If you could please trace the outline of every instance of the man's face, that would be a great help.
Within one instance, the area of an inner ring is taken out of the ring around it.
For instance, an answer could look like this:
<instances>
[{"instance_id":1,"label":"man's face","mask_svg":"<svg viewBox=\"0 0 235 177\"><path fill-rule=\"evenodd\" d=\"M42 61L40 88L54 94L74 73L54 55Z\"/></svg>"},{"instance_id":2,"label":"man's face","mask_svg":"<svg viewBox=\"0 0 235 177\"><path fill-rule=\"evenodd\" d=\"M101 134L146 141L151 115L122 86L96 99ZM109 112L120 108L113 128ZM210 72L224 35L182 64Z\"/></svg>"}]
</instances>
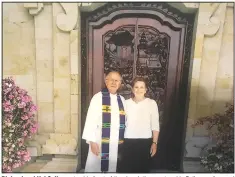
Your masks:
<instances>
[{"instance_id":1,"label":"man's face","mask_svg":"<svg viewBox=\"0 0 235 177\"><path fill-rule=\"evenodd\" d=\"M117 91L121 85L121 79L120 75L116 72L112 72L110 73L106 76L105 81L106 86L110 93L115 94L116 94Z\"/></svg>"}]
</instances>

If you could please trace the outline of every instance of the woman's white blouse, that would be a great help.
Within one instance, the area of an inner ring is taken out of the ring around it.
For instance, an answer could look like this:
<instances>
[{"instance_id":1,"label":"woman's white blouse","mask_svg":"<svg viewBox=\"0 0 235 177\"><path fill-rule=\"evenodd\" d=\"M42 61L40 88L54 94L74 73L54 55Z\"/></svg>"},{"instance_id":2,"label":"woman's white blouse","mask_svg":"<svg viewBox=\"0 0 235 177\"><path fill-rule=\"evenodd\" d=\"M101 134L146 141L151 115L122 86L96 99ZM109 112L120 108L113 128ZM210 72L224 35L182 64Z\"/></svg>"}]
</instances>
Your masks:
<instances>
[{"instance_id":1,"label":"woman's white blouse","mask_svg":"<svg viewBox=\"0 0 235 177\"><path fill-rule=\"evenodd\" d=\"M131 98L127 100L126 101L126 111L125 109L126 115L126 121L125 138L130 138L134 139L143 138L151 138L152 136L152 130L159 131L159 116L157 103L153 100L148 98L146 98L142 101L137 103L132 100L132 98Z\"/></svg>"}]
</instances>

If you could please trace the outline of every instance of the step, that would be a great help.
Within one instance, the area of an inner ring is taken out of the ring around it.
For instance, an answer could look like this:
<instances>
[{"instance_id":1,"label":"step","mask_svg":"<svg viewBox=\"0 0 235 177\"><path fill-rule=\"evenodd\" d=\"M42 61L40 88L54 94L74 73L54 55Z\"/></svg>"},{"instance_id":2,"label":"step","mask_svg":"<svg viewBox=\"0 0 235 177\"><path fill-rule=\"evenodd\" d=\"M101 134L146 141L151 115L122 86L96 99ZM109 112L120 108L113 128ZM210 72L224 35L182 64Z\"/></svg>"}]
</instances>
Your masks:
<instances>
[{"instance_id":1,"label":"step","mask_svg":"<svg viewBox=\"0 0 235 177\"><path fill-rule=\"evenodd\" d=\"M41 169L49 162L44 161L46 162L35 162L31 164L28 165L19 172L23 173L28 172L33 172L37 173L40 172L40 168Z\"/></svg>"},{"instance_id":2,"label":"step","mask_svg":"<svg viewBox=\"0 0 235 177\"><path fill-rule=\"evenodd\" d=\"M58 158L53 158L52 161L48 162L40 171L41 172L76 172L77 164L77 160L75 159Z\"/></svg>"}]
</instances>

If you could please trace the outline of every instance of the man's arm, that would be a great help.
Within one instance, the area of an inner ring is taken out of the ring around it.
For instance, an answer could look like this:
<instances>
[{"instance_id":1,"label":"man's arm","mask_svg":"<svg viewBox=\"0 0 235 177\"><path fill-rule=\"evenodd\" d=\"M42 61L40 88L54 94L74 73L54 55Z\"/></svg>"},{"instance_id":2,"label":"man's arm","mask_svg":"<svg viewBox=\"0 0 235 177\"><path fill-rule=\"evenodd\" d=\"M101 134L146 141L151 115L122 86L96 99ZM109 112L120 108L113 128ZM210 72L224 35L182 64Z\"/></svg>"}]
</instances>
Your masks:
<instances>
[{"instance_id":1,"label":"man's arm","mask_svg":"<svg viewBox=\"0 0 235 177\"><path fill-rule=\"evenodd\" d=\"M99 154L99 147L96 141L96 131L100 114L100 109L101 111L100 104L100 98L98 94L95 94L91 100L88 110L86 118L86 120L83 132L82 139L85 139L88 144L90 144L91 149L94 154L97 155Z\"/></svg>"}]
</instances>

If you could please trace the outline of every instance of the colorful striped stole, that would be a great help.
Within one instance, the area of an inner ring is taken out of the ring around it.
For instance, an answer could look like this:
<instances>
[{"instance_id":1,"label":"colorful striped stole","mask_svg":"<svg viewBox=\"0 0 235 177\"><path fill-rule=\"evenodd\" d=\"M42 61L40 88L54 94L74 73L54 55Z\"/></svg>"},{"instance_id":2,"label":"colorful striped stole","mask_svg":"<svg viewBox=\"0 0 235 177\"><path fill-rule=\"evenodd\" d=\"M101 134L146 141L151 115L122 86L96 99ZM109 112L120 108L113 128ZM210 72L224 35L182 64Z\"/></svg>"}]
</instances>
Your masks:
<instances>
[{"instance_id":1,"label":"colorful striped stole","mask_svg":"<svg viewBox=\"0 0 235 177\"><path fill-rule=\"evenodd\" d=\"M111 116L111 109L110 98L110 94L106 88L102 90L102 134L101 153L101 171L103 172L107 172L109 168L109 144L110 136ZM117 99L119 107L119 115L120 119L119 128L119 144L121 144L122 143L124 139L125 121L125 113L123 105L121 98L119 94L117 94Z\"/></svg>"}]
</instances>

